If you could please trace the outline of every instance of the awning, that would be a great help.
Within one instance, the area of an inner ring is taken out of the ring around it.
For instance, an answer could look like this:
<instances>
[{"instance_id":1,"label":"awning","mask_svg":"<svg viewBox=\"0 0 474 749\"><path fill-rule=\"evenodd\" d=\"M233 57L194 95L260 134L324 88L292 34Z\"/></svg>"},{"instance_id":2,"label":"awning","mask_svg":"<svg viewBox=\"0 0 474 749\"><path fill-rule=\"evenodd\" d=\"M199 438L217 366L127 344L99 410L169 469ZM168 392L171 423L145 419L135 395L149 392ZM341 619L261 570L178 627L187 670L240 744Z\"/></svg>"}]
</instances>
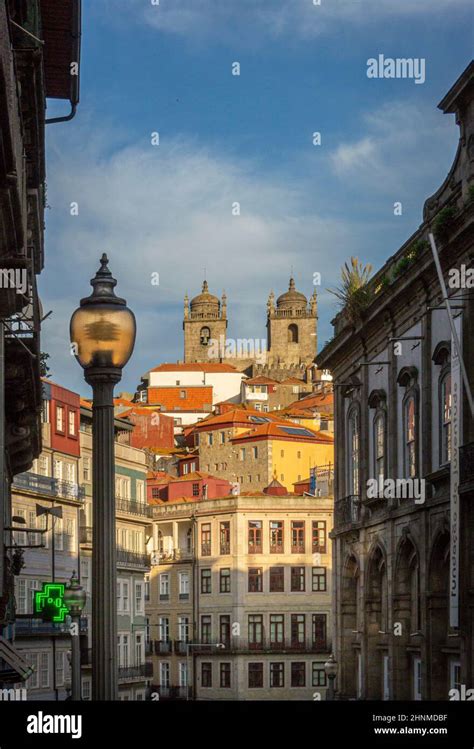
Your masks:
<instances>
[{"instance_id":1,"label":"awning","mask_svg":"<svg viewBox=\"0 0 474 749\"><path fill-rule=\"evenodd\" d=\"M62 99L69 99L74 106L79 100L80 38L81 40L81 0L41 0L41 14L42 36L44 43L44 66L46 97ZM71 63L77 63L77 75L71 75Z\"/></svg>"},{"instance_id":2,"label":"awning","mask_svg":"<svg viewBox=\"0 0 474 749\"><path fill-rule=\"evenodd\" d=\"M0 682L7 683L15 683L19 681L25 681L33 674L33 669L26 661L17 649L7 640L0 635Z\"/></svg>"}]
</instances>

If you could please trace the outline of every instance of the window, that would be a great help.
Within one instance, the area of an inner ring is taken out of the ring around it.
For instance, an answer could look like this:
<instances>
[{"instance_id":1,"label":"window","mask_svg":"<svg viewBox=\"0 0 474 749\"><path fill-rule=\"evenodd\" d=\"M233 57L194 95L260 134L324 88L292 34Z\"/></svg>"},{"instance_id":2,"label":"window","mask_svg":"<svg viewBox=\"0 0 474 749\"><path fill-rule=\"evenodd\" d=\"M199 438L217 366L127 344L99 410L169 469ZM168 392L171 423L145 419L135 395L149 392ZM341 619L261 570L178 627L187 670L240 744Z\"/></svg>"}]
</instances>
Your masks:
<instances>
[{"instance_id":1,"label":"window","mask_svg":"<svg viewBox=\"0 0 474 749\"><path fill-rule=\"evenodd\" d=\"M270 688L279 688L284 687L284 662L270 662Z\"/></svg>"},{"instance_id":2,"label":"window","mask_svg":"<svg viewBox=\"0 0 474 749\"><path fill-rule=\"evenodd\" d=\"M245 460L246 452L246 448L244 447L245 448L240 448L239 453L239 459L240 461L244 461Z\"/></svg>"},{"instance_id":3,"label":"window","mask_svg":"<svg viewBox=\"0 0 474 749\"><path fill-rule=\"evenodd\" d=\"M160 489L157 487L152 487L151 491L152 497L153 498L159 498L160 496Z\"/></svg>"},{"instance_id":4,"label":"window","mask_svg":"<svg viewBox=\"0 0 474 749\"><path fill-rule=\"evenodd\" d=\"M146 602L150 601L150 576L148 572L144 577L144 601Z\"/></svg>"},{"instance_id":5,"label":"window","mask_svg":"<svg viewBox=\"0 0 474 749\"><path fill-rule=\"evenodd\" d=\"M312 553L326 553L326 521L312 521Z\"/></svg>"},{"instance_id":6,"label":"window","mask_svg":"<svg viewBox=\"0 0 474 749\"><path fill-rule=\"evenodd\" d=\"M40 653L39 676L39 684L40 688L49 688L49 653L47 652Z\"/></svg>"},{"instance_id":7,"label":"window","mask_svg":"<svg viewBox=\"0 0 474 749\"><path fill-rule=\"evenodd\" d=\"M63 523L63 519L59 517L53 518L54 528L54 535L55 551L64 551L64 544Z\"/></svg>"},{"instance_id":8,"label":"window","mask_svg":"<svg viewBox=\"0 0 474 749\"><path fill-rule=\"evenodd\" d=\"M179 641L187 643L189 640L189 617L185 616L178 616L178 635Z\"/></svg>"},{"instance_id":9,"label":"window","mask_svg":"<svg viewBox=\"0 0 474 749\"><path fill-rule=\"evenodd\" d=\"M211 642L212 619L210 615L202 615L201 618L201 642L204 644L210 644Z\"/></svg>"},{"instance_id":10,"label":"window","mask_svg":"<svg viewBox=\"0 0 474 749\"><path fill-rule=\"evenodd\" d=\"M280 455L282 459L284 456L284 451L283 449L280 451Z\"/></svg>"},{"instance_id":11,"label":"window","mask_svg":"<svg viewBox=\"0 0 474 749\"><path fill-rule=\"evenodd\" d=\"M137 480L136 483L136 501L139 503L144 503L145 501L145 482L142 480Z\"/></svg>"},{"instance_id":12,"label":"window","mask_svg":"<svg viewBox=\"0 0 474 749\"><path fill-rule=\"evenodd\" d=\"M75 523L73 518L66 518L65 522L64 543L64 551L74 551L75 541Z\"/></svg>"},{"instance_id":13,"label":"window","mask_svg":"<svg viewBox=\"0 0 474 749\"><path fill-rule=\"evenodd\" d=\"M178 671L179 687L187 687L187 664L184 662L179 662L178 667Z\"/></svg>"},{"instance_id":14,"label":"window","mask_svg":"<svg viewBox=\"0 0 474 749\"><path fill-rule=\"evenodd\" d=\"M129 612L129 583L126 581L122 581L122 611L125 612Z\"/></svg>"},{"instance_id":15,"label":"window","mask_svg":"<svg viewBox=\"0 0 474 749\"><path fill-rule=\"evenodd\" d=\"M222 568L219 573L220 589L220 593L231 593L231 573L230 568Z\"/></svg>"},{"instance_id":16,"label":"window","mask_svg":"<svg viewBox=\"0 0 474 749\"><path fill-rule=\"evenodd\" d=\"M262 521L248 521L248 554L262 553Z\"/></svg>"},{"instance_id":17,"label":"window","mask_svg":"<svg viewBox=\"0 0 474 749\"><path fill-rule=\"evenodd\" d=\"M278 566L280 567L271 567L269 571L269 588L270 592L284 592L284 567Z\"/></svg>"},{"instance_id":18,"label":"window","mask_svg":"<svg viewBox=\"0 0 474 749\"><path fill-rule=\"evenodd\" d=\"M415 400L413 396L411 396L406 400L404 409L405 421L405 426L404 430L405 436L405 470L406 476L411 478L416 476L416 425L415 421L416 417Z\"/></svg>"},{"instance_id":19,"label":"window","mask_svg":"<svg viewBox=\"0 0 474 749\"><path fill-rule=\"evenodd\" d=\"M219 619L219 642L225 645L227 649L230 645L231 628L230 615L221 615Z\"/></svg>"},{"instance_id":20,"label":"window","mask_svg":"<svg viewBox=\"0 0 474 749\"><path fill-rule=\"evenodd\" d=\"M186 399L186 390L180 390L180 396L179 394L180 399Z\"/></svg>"},{"instance_id":21,"label":"window","mask_svg":"<svg viewBox=\"0 0 474 749\"><path fill-rule=\"evenodd\" d=\"M39 458L39 471L40 475L47 476L49 475L49 461L47 456L42 454Z\"/></svg>"},{"instance_id":22,"label":"window","mask_svg":"<svg viewBox=\"0 0 474 749\"><path fill-rule=\"evenodd\" d=\"M348 456L349 460L348 471L348 476L349 494L359 496L359 463L360 459L359 440L360 435L359 426L359 413L357 407L353 407L349 413L348 420Z\"/></svg>"},{"instance_id":23,"label":"window","mask_svg":"<svg viewBox=\"0 0 474 749\"><path fill-rule=\"evenodd\" d=\"M159 577L159 582L160 600L168 600L169 596L169 573L161 573Z\"/></svg>"},{"instance_id":24,"label":"window","mask_svg":"<svg viewBox=\"0 0 474 749\"><path fill-rule=\"evenodd\" d=\"M199 496L200 492L199 483L193 483L192 486L192 493L194 497L195 497Z\"/></svg>"},{"instance_id":25,"label":"window","mask_svg":"<svg viewBox=\"0 0 474 749\"><path fill-rule=\"evenodd\" d=\"M212 688L212 662L203 662L201 665L201 684L203 688Z\"/></svg>"},{"instance_id":26,"label":"window","mask_svg":"<svg viewBox=\"0 0 474 749\"><path fill-rule=\"evenodd\" d=\"M166 661L162 661L159 665L159 672L160 686L165 688L169 688L170 684L170 664Z\"/></svg>"},{"instance_id":27,"label":"window","mask_svg":"<svg viewBox=\"0 0 474 749\"><path fill-rule=\"evenodd\" d=\"M220 663L220 669L219 667L220 675L220 688L231 688L231 663Z\"/></svg>"},{"instance_id":28,"label":"window","mask_svg":"<svg viewBox=\"0 0 474 749\"><path fill-rule=\"evenodd\" d=\"M283 553L283 521L270 521L270 553Z\"/></svg>"},{"instance_id":29,"label":"window","mask_svg":"<svg viewBox=\"0 0 474 749\"><path fill-rule=\"evenodd\" d=\"M144 641L142 633L135 633L135 666L139 666L143 664L145 659L144 656Z\"/></svg>"},{"instance_id":30,"label":"window","mask_svg":"<svg viewBox=\"0 0 474 749\"><path fill-rule=\"evenodd\" d=\"M225 443L225 432L220 432L220 443L223 444Z\"/></svg>"},{"instance_id":31,"label":"window","mask_svg":"<svg viewBox=\"0 0 474 749\"><path fill-rule=\"evenodd\" d=\"M201 569L201 594L211 594L211 571L210 567L205 569Z\"/></svg>"},{"instance_id":32,"label":"window","mask_svg":"<svg viewBox=\"0 0 474 749\"><path fill-rule=\"evenodd\" d=\"M262 568L249 568L248 575L248 591L254 593L263 591L263 577Z\"/></svg>"},{"instance_id":33,"label":"window","mask_svg":"<svg viewBox=\"0 0 474 749\"><path fill-rule=\"evenodd\" d=\"M327 630L327 614L312 614L312 640L313 648L319 650L326 651L327 647L327 638L326 634Z\"/></svg>"},{"instance_id":34,"label":"window","mask_svg":"<svg viewBox=\"0 0 474 749\"><path fill-rule=\"evenodd\" d=\"M144 583L140 581L135 581L135 613L140 615L144 615L144 604L143 587Z\"/></svg>"},{"instance_id":35,"label":"window","mask_svg":"<svg viewBox=\"0 0 474 749\"><path fill-rule=\"evenodd\" d=\"M295 649L303 649L305 645L306 635L306 627L305 614L291 614L291 647Z\"/></svg>"},{"instance_id":36,"label":"window","mask_svg":"<svg viewBox=\"0 0 474 749\"><path fill-rule=\"evenodd\" d=\"M76 413L78 413L74 410L69 410L68 415L68 426L69 436L74 437L76 436Z\"/></svg>"},{"instance_id":37,"label":"window","mask_svg":"<svg viewBox=\"0 0 474 749\"><path fill-rule=\"evenodd\" d=\"M42 402L42 406L41 419L42 423L49 423L49 401L47 400L43 400Z\"/></svg>"},{"instance_id":38,"label":"window","mask_svg":"<svg viewBox=\"0 0 474 749\"><path fill-rule=\"evenodd\" d=\"M274 649L284 647L284 614L270 614L270 647Z\"/></svg>"},{"instance_id":39,"label":"window","mask_svg":"<svg viewBox=\"0 0 474 749\"><path fill-rule=\"evenodd\" d=\"M252 449L254 459L258 459L258 447L254 446Z\"/></svg>"},{"instance_id":40,"label":"window","mask_svg":"<svg viewBox=\"0 0 474 749\"><path fill-rule=\"evenodd\" d=\"M288 328L288 342L291 343L298 343L298 326L294 324L290 324Z\"/></svg>"},{"instance_id":41,"label":"window","mask_svg":"<svg viewBox=\"0 0 474 749\"><path fill-rule=\"evenodd\" d=\"M211 556L211 523L201 524L201 556Z\"/></svg>"},{"instance_id":42,"label":"window","mask_svg":"<svg viewBox=\"0 0 474 749\"><path fill-rule=\"evenodd\" d=\"M179 596L181 600L185 600L189 598L189 574L186 570L185 572L179 572Z\"/></svg>"},{"instance_id":43,"label":"window","mask_svg":"<svg viewBox=\"0 0 474 749\"><path fill-rule=\"evenodd\" d=\"M248 663L248 688L263 688L263 663Z\"/></svg>"},{"instance_id":44,"label":"window","mask_svg":"<svg viewBox=\"0 0 474 749\"><path fill-rule=\"evenodd\" d=\"M291 567L291 592L305 592L305 566L299 566L297 567Z\"/></svg>"},{"instance_id":45,"label":"window","mask_svg":"<svg viewBox=\"0 0 474 749\"><path fill-rule=\"evenodd\" d=\"M230 554L230 521L220 522L220 554Z\"/></svg>"},{"instance_id":46,"label":"window","mask_svg":"<svg viewBox=\"0 0 474 749\"><path fill-rule=\"evenodd\" d=\"M201 328L200 335L200 342L202 346L207 346L209 342L211 336L211 332L209 327L205 326L206 327Z\"/></svg>"},{"instance_id":47,"label":"window","mask_svg":"<svg viewBox=\"0 0 474 749\"><path fill-rule=\"evenodd\" d=\"M374 419L374 456L375 478L383 481L385 477L385 444L386 422L385 412L381 410L378 410Z\"/></svg>"},{"instance_id":48,"label":"window","mask_svg":"<svg viewBox=\"0 0 474 749\"><path fill-rule=\"evenodd\" d=\"M129 501L131 497L131 483L130 478L122 476L116 476L115 481L115 486L116 494L117 498L127 500Z\"/></svg>"},{"instance_id":49,"label":"window","mask_svg":"<svg viewBox=\"0 0 474 749\"><path fill-rule=\"evenodd\" d=\"M316 662L312 662L312 687L326 687L326 675L324 667L324 664Z\"/></svg>"},{"instance_id":50,"label":"window","mask_svg":"<svg viewBox=\"0 0 474 749\"><path fill-rule=\"evenodd\" d=\"M441 439L440 443L441 453L440 461L442 465L451 461L451 422L452 404L451 381L451 374L449 373L442 378L440 388L440 396L441 400L440 407L440 419Z\"/></svg>"},{"instance_id":51,"label":"window","mask_svg":"<svg viewBox=\"0 0 474 749\"><path fill-rule=\"evenodd\" d=\"M208 445L211 446L213 445L213 435L214 434L210 433L208 435Z\"/></svg>"},{"instance_id":52,"label":"window","mask_svg":"<svg viewBox=\"0 0 474 749\"><path fill-rule=\"evenodd\" d=\"M305 551L305 525L304 521L291 521L291 552L294 553L303 554Z\"/></svg>"},{"instance_id":53,"label":"window","mask_svg":"<svg viewBox=\"0 0 474 749\"><path fill-rule=\"evenodd\" d=\"M305 687L306 683L306 664L303 662L291 662L291 687Z\"/></svg>"},{"instance_id":54,"label":"window","mask_svg":"<svg viewBox=\"0 0 474 749\"><path fill-rule=\"evenodd\" d=\"M312 592L323 592L327 590L327 572L325 567L312 567Z\"/></svg>"},{"instance_id":55,"label":"window","mask_svg":"<svg viewBox=\"0 0 474 749\"><path fill-rule=\"evenodd\" d=\"M193 533L192 528L189 528L186 535L186 548L187 552L191 552L192 551L193 543Z\"/></svg>"},{"instance_id":56,"label":"window","mask_svg":"<svg viewBox=\"0 0 474 749\"><path fill-rule=\"evenodd\" d=\"M87 680L83 680L82 683L82 700L87 701L91 699L91 681Z\"/></svg>"},{"instance_id":57,"label":"window","mask_svg":"<svg viewBox=\"0 0 474 749\"><path fill-rule=\"evenodd\" d=\"M260 649L263 645L263 615L259 614L248 615L248 643L250 649Z\"/></svg>"},{"instance_id":58,"label":"window","mask_svg":"<svg viewBox=\"0 0 474 749\"><path fill-rule=\"evenodd\" d=\"M89 457L84 457L82 462L83 472L83 481L88 482L90 482L91 478L90 459Z\"/></svg>"},{"instance_id":59,"label":"window","mask_svg":"<svg viewBox=\"0 0 474 749\"><path fill-rule=\"evenodd\" d=\"M64 418L64 407L60 406L56 406L56 431L64 433L65 429Z\"/></svg>"},{"instance_id":60,"label":"window","mask_svg":"<svg viewBox=\"0 0 474 749\"><path fill-rule=\"evenodd\" d=\"M30 652L25 654L27 658L29 665L32 667L33 671L32 675L28 678L27 683L28 689L34 689L38 688L39 684L39 667L38 669L39 661L39 654Z\"/></svg>"}]
</instances>

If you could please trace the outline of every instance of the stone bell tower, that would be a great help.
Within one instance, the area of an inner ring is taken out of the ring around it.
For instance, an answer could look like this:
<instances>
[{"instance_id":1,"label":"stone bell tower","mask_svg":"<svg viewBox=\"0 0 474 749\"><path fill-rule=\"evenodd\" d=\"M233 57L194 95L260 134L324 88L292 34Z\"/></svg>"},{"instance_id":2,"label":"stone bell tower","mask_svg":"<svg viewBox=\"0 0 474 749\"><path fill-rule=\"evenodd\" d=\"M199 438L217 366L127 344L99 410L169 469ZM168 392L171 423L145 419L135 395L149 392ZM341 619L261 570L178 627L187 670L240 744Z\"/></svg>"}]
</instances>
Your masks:
<instances>
[{"instance_id":1,"label":"stone bell tower","mask_svg":"<svg viewBox=\"0 0 474 749\"><path fill-rule=\"evenodd\" d=\"M184 317L183 321L184 339L184 363L195 362L213 362L220 361L219 357L215 355L216 349L220 352L225 350L227 322L227 300L224 292L221 301L209 292L208 283L204 280L201 293L189 301L187 294L184 299ZM211 345L215 340L218 344Z\"/></svg>"},{"instance_id":2,"label":"stone bell tower","mask_svg":"<svg viewBox=\"0 0 474 749\"><path fill-rule=\"evenodd\" d=\"M317 302L316 291L314 291L308 304L306 296L296 290L294 278L290 278L288 291L278 297L275 305L274 295L271 291L267 304L267 335L270 365L285 367L310 364L314 359L317 349Z\"/></svg>"}]
</instances>

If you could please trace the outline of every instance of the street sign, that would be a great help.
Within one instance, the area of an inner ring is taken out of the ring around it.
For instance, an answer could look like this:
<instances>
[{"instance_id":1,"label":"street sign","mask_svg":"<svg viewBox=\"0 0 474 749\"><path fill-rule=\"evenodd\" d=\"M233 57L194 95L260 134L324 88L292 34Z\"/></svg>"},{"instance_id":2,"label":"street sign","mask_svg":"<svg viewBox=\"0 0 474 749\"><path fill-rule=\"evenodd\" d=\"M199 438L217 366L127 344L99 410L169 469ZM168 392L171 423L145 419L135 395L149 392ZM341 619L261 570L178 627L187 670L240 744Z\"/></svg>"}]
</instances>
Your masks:
<instances>
[{"instance_id":1,"label":"street sign","mask_svg":"<svg viewBox=\"0 0 474 749\"><path fill-rule=\"evenodd\" d=\"M69 611L64 601L65 584L55 583L43 583L42 591L36 591L34 595L34 614L44 620L42 621L64 622L65 618Z\"/></svg>"}]
</instances>

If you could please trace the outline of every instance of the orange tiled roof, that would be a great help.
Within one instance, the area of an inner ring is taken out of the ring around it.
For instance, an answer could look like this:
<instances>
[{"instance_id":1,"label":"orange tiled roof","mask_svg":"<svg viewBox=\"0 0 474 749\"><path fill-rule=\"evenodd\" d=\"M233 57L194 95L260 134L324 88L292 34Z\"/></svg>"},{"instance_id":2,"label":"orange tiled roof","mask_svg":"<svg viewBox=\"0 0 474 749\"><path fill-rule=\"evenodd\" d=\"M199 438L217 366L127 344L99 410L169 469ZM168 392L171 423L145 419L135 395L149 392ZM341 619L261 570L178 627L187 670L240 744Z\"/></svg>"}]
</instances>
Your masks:
<instances>
[{"instance_id":1,"label":"orange tiled roof","mask_svg":"<svg viewBox=\"0 0 474 749\"><path fill-rule=\"evenodd\" d=\"M258 375L258 376L245 380L245 384L258 384L279 385L278 381L266 377L262 375Z\"/></svg>"},{"instance_id":2,"label":"orange tiled roof","mask_svg":"<svg viewBox=\"0 0 474 749\"><path fill-rule=\"evenodd\" d=\"M232 439L232 443L244 440L251 441L257 438L265 438L270 439L274 438L283 439L292 439L296 441L306 441L321 443L331 444L335 441L332 436L325 433L318 432L295 424L291 424L287 421L277 423L273 422L259 425L245 433L237 436ZM307 434L297 433L303 431ZM293 433L292 430L298 430Z\"/></svg>"},{"instance_id":3,"label":"orange tiled roof","mask_svg":"<svg viewBox=\"0 0 474 749\"><path fill-rule=\"evenodd\" d=\"M271 421L279 421L283 422L283 419L274 416L271 412L267 413L251 409L235 408L220 414L213 415L197 423L193 428L194 430L205 431L214 427L218 428L225 424L230 424L245 425L252 424L252 417L267 419Z\"/></svg>"},{"instance_id":4,"label":"orange tiled roof","mask_svg":"<svg viewBox=\"0 0 474 749\"><path fill-rule=\"evenodd\" d=\"M204 386L182 386L148 387L148 400L150 404L161 404L167 412L176 410L187 411L199 411L203 410L205 406L212 406L213 390L212 386ZM180 397L182 390L186 397L182 398Z\"/></svg>"},{"instance_id":5,"label":"orange tiled roof","mask_svg":"<svg viewBox=\"0 0 474 749\"><path fill-rule=\"evenodd\" d=\"M155 372L164 371L162 372L183 371L201 371L211 373L223 373L225 372L238 373L238 370L230 364L222 363L209 363L164 363L159 365L151 370L150 371Z\"/></svg>"}]
</instances>

